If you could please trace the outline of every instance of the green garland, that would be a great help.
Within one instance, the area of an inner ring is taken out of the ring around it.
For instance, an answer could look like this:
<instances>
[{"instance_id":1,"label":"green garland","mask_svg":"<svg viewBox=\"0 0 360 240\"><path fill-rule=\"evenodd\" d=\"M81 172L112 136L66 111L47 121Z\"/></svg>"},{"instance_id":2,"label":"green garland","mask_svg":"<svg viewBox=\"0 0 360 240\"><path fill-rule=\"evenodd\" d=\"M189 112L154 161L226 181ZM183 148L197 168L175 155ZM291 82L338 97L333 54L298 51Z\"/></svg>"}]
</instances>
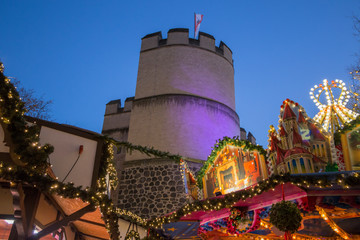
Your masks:
<instances>
[{"instance_id":1,"label":"green garland","mask_svg":"<svg viewBox=\"0 0 360 240\"><path fill-rule=\"evenodd\" d=\"M26 111L18 93L16 89L9 79L4 76L2 71L0 71L0 123L4 130L5 136L5 140L10 146L10 154L16 165L0 161L0 177L9 181L20 183L26 183L34 186L43 192L54 193L67 198L79 198L86 202L88 202L94 206L100 206L106 226L112 239L119 239L119 234L116 209L113 205L112 201L107 197L106 190L106 182L105 178L108 172L110 176L110 182L113 188L116 187L117 177L112 162L112 153L109 151L110 147L108 142L104 144L103 153L101 160L99 176L97 188L93 192L88 189L83 190L81 186L76 187L71 183L63 183L50 177L45 174L46 170L49 166L47 161L49 154L53 152L53 146L46 144L42 146L38 145L40 128L35 125L30 126L25 122L24 114Z\"/></svg>"},{"instance_id":2,"label":"green garland","mask_svg":"<svg viewBox=\"0 0 360 240\"><path fill-rule=\"evenodd\" d=\"M48 155L53 152L53 146L46 144L43 146L38 145L39 141L39 129L36 125L30 126L27 125L24 118L24 114L26 111L18 93L16 89L9 79L4 76L2 72L0 72L0 122L5 131L9 132L10 136L5 135L6 141L12 143L12 153L15 159L19 161L24 167L31 168L35 171L42 173L44 173L49 165L47 162Z\"/></svg>"},{"instance_id":3,"label":"green garland","mask_svg":"<svg viewBox=\"0 0 360 240\"><path fill-rule=\"evenodd\" d=\"M134 239L136 240L140 240L140 236L139 233L134 230L131 230L130 232L126 234L125 239L126 240L130 240Z\"/></svg>"},{"instance_id":4,"label":"green garland","mask_svg":"<svg viewBox=\"0 0 360 240\"><path fill-rule=\"evenodd\" d=\"M341 135L347 133L345 132L350 131L354 129L358 126L360 125L360 116L357 117L357 118L349 122L344 124L343 128L338 130L334 135L334 139L335 143L336 146L341 144Z\"/></svg>"},{"instance_id":5,"label":"green garland","mask_svg":"<svg viewBox=\"0 0 360 240\"><path fill-rule=\"evenodd\" d=\"M216 211L225 208L231 208L234 204L240 200L246 201L245 200L274 189L278 185L286 183L291 183L305 190L309 187L325 188L333 186L335 184L339 185L346 189L355 186L360 186L360 173L356 172L350 175L338 174L335 179L331 179L326 175L309 175L295 176L288 173L284 175L274 175L265 180L261 181L253 187L224 195L222 198L213 198L200 201L198 200L186 205L174 212L166 216L151 219L148 223L149 227L159 228L164 224L178 221L182 217L198 211Z\"/></svg>"},{"instance_id":6,"label":"green garland","mask_svg":"<svg viewBox=\"0 0 360 240\"><path fill-rule=\"evenodd\" d=\"M157 150L152 147L146 147L138 145L134 145L128 142L123 142L110 138L106 136L102 136L118 148L124 147L128 153L129 151L130 155L134 150L147 155L148 156L154 156L160 158L164 158L178 161L179 163L182 158L180 155L175 155L168 152Z\"/></svg>"},{"instance_id":7,"label":"green garland","mask_svg":"<svg viewBox=\"0 0 360 240\"><path fill-rule=\"evenodd\" d=\"M106 137L100 136L104 141L97 184L96 189L92 191L88 188L82 190L82 186L75 187L73 183L62 183L44 174L49 165L47 161L48 157L53 151L53 147L47 144L42 146L38 145L40 129L36 124L29 126L26 122L24 116L26 110L16 89L9 79L3 76L3 67L0 70L0 123L9 136L5 135L5 139L11 146L11 152L13 159L17 160L16 165L7 163L0 160L0 177L9 181L30 184L44 192L55 193L62 197L71 198L78 198L95 206L99 206L104 218L105 224L112 239L118 239L120 235L118 228L118 216L141 226L147 226L146 221L137 215L125 210L116 208L107 195L106 176L108 175L111 188L115 189L118 182L117 173L113 163L113 146L120 147L124 147L130 152L135 150L145 154L163 158L168 158L178 160L182 159L179 155L175 155L150 148L135 145L125 142L120 142Z\"/></svg>"},{"instance_id":8,"label":"green garland","mask_svg":"<svg viewBox=\"0 0 360 240\"><path fill-rule=\"evenodd\" d=\"M261 145L254 145L250 142L246 140L240 140L238 136L232 138L228 137L224 137L222 140L218 140L215 145L215 146L211 148L213 149L210 155L197 174L197 184L200 189L204 188L203 187L203 183L202 180L205 174L205 173L209 166L213 166L215 161L218 154L222 149L228 145L231 145L236 147L240 147L245 150L252 151L258 151L260 155L266 156L266 152Z\"/></svg>"},{"instance_id":9,"label":"green garland","mask_svg":"<svg viewBox=\"0 0 360 240\"><path fill-rule=\"evenodd\" d=\"M282 201L275 204L273 204L270 210L270 223L274 225L276 227L281 231L286 232L293 233L297 231L301 225L302 217L300 211L296 205L296 204L289 201Z\"/></svg>"}]
</instances>

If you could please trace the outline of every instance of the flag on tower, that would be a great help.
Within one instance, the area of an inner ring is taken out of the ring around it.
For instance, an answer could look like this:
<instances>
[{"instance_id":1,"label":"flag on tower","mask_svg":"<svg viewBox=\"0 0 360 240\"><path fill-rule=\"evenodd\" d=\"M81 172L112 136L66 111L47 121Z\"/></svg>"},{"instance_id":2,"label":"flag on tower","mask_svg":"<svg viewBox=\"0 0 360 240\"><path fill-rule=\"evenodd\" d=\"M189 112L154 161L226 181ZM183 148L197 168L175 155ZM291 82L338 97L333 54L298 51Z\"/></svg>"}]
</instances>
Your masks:
<instances>
[{"instance_id":1,"label":"flag on tower","mask_svg":"<svg viewBox=\"0 0 360 240\"><path fill-rule=\"evenodd\" d=\"M196 39L198 35L200 27L200 23L201 23L203 19L203 15L201 14L196 14L195 12L195 23L194 34L194 38Z\"/></svg>"}]
</instances>

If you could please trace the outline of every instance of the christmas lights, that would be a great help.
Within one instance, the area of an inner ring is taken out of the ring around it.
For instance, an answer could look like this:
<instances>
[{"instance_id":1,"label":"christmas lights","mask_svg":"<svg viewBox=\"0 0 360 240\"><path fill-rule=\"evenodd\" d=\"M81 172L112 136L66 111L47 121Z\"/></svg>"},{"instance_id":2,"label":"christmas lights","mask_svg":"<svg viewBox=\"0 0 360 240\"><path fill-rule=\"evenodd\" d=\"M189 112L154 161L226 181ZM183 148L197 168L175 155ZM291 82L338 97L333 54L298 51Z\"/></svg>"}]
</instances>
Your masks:
<instances>
[{"instance_id":1,"label":"christmas lights","mask_svg":"<svg viewBox=\"0 0 360 240\"><path fill-rule=\"evenodd\" d=\"M332 229L335 232L344 239L351 239L351 236L348 234L335 223L329 216L324 209L318 206L315 206L317 211L318 211L320 215L327 223Z\"/></svg>"},{"instance_id":2,"label":"christmas lights","mask_svg":"<svg viewBox=\"0 0 360 240\"><path fill-rule=\"evenodd\" d=\"M321 124L326 131L330 130L332 134L333 133L346 123L356 118L359 114L350 110L345 107L348 102L350 97L350 93L347 89L344 82L341 80L336 79L336 80L329 83L327 79L323 79L323 84L318 85L320 86L315 85L310 91L310 97L313 101L320 111L314 118L315 121ZM335 99L332 89L334 89L337 88L341 90L339 97ZM326 104L320 103L320 98L323 93L325 94ZM313 93L318 89L318 95Z\"/></svg>"}]
</instances>

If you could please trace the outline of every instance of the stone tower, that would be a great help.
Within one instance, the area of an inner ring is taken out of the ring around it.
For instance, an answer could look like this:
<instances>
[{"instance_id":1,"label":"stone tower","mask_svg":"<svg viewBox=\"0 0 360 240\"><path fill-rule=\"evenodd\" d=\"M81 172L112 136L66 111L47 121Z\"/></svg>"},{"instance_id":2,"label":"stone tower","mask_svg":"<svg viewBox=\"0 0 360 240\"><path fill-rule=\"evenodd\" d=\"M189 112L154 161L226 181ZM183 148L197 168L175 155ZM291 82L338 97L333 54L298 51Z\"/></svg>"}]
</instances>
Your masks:
<instances>
[{"instance_id":1,"label":"stone tower","mask_svg":"<svg viewBox=\"0 0 360 240\"><path fill-rule=\"evenodd\" d=\"M239 118L235 110L234 75L232 52L223 42L217 47L213 36L200 32L198 40L189 38L189 29L170 29L167 35L167 39L163 39L161 32L150 34L142 38L135 98L126 99L123 109L119 100L109 102L106 107L103 129L103 133L120 140L126 140L133 144L152 147L156 149L180 155L186 158L188 166L194 170L198 169L210 153L212 147L217 140L227 136L232 137L240 134ZM158 216L171 211L185 204L187 195L180 171L179 164L168 159L152 159L145 155L134 152L130 155L120 151L116 156L117 168L121 171L118 198L119 207L125 208L146 217Z\"/></svg>"}]
</instances>

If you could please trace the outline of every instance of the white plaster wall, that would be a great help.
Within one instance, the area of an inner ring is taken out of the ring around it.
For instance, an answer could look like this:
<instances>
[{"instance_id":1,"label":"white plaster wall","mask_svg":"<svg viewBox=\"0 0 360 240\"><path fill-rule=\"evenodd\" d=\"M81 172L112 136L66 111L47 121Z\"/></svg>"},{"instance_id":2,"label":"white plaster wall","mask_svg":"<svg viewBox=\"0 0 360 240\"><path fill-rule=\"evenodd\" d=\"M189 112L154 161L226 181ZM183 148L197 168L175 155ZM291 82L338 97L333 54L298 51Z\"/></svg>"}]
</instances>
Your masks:
<instances>
[{"instance_id":1,"label":"white plaster wall","mask_svg":"<svg viewBox=\"0 0 360 240\"><path fill-rule=\"evenodd\" d=\"M73 182L77 186L81 185L84 187L90 187L93 173L97 143L96 141L60 131L43 126L42 125L40 133L40 144L50 143L54 148L54 152L49 156L51 164L53 165L52 170L61 182L62 181L77 159L80 145L83 145L83 151L77 163L67 178L65 182Z\"/></svg>"}]
</instances>

